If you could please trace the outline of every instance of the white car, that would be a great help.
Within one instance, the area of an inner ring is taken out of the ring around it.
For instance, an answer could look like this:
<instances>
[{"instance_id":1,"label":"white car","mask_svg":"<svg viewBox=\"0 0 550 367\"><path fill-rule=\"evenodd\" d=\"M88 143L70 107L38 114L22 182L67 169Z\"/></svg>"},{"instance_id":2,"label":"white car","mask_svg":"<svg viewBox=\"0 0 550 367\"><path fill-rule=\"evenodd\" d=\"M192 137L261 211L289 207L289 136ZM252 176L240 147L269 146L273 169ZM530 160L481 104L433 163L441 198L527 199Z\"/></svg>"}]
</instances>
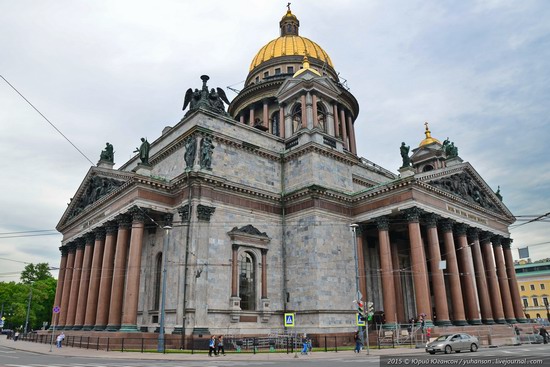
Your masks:
<instances>
[{"instance_id":1,"label":"white car","mask_svg":"<svg viewBox=\"0 0 550 367\"><path fill-rule=\"evenodd\" d=\"M479 342L477 338L468 334L462 333L458 333L456 334L450 334L442 335L430 342L426 346L426 352L433 354L437 352L443 352L447 354L453 351L457 352L457 353L465 350L473 352L477 351L479 347Z\"/></svg>"}]
</instances>

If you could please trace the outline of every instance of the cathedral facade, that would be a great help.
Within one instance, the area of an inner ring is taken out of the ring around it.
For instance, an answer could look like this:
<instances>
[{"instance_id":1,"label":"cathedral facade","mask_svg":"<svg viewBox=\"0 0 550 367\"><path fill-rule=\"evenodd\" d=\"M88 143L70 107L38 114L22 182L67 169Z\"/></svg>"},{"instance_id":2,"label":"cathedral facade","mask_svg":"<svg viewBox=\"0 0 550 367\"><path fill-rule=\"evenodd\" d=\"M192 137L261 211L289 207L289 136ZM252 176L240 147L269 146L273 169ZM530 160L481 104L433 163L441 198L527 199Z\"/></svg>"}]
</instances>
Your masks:
<instances>
[{"instance_id":1,"label":"cathedral facade","mask_svg":"<svg viewBox=\"0 0 550 367\"><path fill-rule=\"evenodd\" d=\"M512 259L508 227L515 218L471 165L461 159L453 143L433 138L426 124L424 140L411 152L403 145L403 166L397 175L357 155L355 124L360 109L357 100L339 80L329 55L316 43L299 35L299 20L289 9L279 22L280 36L263 46L253 59L242 91L229 103L222 89L208 88L209 78L202 75L202 85L185 93L185 117L150 143L144 138L136 156L113 170L112 146L107 145L97 166L91 167L56 228L63 234L60 269L55 304L60 308L53 321L62 330L152 332L158 329L163 309L167 334L238 334L259 335L283 328L285 313L295 313L295 327L307 333L345 333L355 330L356 299L373 302L375 310L384 312L384 327L390 328L422 315L429 325L466 325L525 322ZM163 283L166 291L163 307Z\"/></svg>"}]
</instances>

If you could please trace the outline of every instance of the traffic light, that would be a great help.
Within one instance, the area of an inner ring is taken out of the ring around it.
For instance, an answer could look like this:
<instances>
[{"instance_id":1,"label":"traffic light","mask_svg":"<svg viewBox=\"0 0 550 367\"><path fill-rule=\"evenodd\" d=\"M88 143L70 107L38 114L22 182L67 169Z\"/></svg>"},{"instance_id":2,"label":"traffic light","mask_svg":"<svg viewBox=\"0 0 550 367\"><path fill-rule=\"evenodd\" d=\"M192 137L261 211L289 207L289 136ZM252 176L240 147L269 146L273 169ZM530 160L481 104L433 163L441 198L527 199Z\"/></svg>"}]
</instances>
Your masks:
<instances>
[{"instance_id":1,"label":"traffic light","mask_svg":"<svg viewBox=\"0 0 550 367\"><path fill-rule=\"evenodd\" d=\"M374 309L373 304L372 302L367 302L367 316L369 321L371 321L373 317L374 313Z\"/></svg>"},{"instance_id":2,"label":"traffic light","mask_svg":"<svg viewBox=\"0 0 550 367\"><path fill-rule=\"evenodd\" d=\"M357 305L357 311L360 315L364 315L365 312L364 305L363 301L359 300L356 301Z\"/></svg>"}]
</instances>

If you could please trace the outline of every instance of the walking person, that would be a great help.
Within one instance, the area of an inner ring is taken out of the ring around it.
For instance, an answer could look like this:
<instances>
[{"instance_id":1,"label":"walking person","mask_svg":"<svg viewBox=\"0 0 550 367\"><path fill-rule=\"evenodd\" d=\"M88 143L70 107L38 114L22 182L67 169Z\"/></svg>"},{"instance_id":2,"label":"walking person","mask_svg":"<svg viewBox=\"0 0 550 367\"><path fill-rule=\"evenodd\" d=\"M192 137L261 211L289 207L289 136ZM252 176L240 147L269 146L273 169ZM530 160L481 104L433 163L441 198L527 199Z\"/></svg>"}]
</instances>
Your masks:
<instances>
[{"instance_id":1,"label":"walking person","mask_svg":"<svg viewBox=\"0 0 550 367\"><path fill-rule=\"evenodd\" d=\"M19 331L16 330L14 335L13 340L15 343L18 339L19 335Z\"/></svg>"},{"instance_id":2,"label":"walking person","mask_svg":"<svg viewBox=\"0 0 550 367\"><path fill-rule=\"evenodd\" d=\"M546 344L548 343L548 333L544 326L541 326L539 330L539 336L540 334L543 338L543 343Z\"/></svg>"},{"instance_id":3,"label":"walking person","mask_svg":"<svg viewBox=\"0 0 550 367\"><path fill-rule=\"evenodd\" d=\"M209 356L212 357L214 353L215 356L216 354L216 336L214 335L212 335L209 341Z\"/></svg>"},{"instance_id":4,"label":"walking person","mask_svg":"<svg viewBox=\"0 0 550 367\"><path fill-rule=\"evenodd\" d=\"M307 355L308 353L308 342L307 335L305 334L303 334L302 341L303 348L301 352L302 355Z\"/></svg>"},{"instance_id":5,"label":"walking person","mask_svg":"<svg viewBox=\"0 0 550 367\"><path fill-rule=\"evenodd\" d=\"M56 344L57 348L61 348L62 347L62 343L65 337L64 333L62 331L61 335L60 333L56 339Z\"/></svg>"},{"instance_id":6,"label":"walking person","mask_svg":"<svg viewBox=\"0 0 550 367\"><path fill-rule=\"evenodd\" d=\"M360 352L362 348L362 341L360 331L358 330L354 335L355 346L354 353L360 353Z\"/></svg>"},{"instance_id":7,"label":"walking person","mask_svg":"<svg viewBox=\"0 0 550 367\"><path fill-rule=\"evenodd\" d=\"M225 356L224 345L224 339L223 335L221 335L218 337L217 344L217 355L219 356L221 353L224 357Z\"/></svg>"}]
</instances>

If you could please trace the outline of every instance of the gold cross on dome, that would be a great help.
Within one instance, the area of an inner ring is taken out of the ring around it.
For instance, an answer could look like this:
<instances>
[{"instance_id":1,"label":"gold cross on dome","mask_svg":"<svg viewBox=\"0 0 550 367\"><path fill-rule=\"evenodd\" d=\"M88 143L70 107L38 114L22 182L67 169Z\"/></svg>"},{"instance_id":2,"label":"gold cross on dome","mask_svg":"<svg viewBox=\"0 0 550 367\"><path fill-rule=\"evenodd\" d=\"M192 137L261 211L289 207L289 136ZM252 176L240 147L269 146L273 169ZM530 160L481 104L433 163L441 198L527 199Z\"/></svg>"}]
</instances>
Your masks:
<instances>
[{"instance_id":1,"label":"gold cross on dome","mask_svg":"<svg viewBox=\"0 0 550 367\"><path fill-rule=\"evenodd\" d=\"M287 5L288 11L290 11L290 7L291 3L289 1Z\"/></svg>"}]
</instances>

